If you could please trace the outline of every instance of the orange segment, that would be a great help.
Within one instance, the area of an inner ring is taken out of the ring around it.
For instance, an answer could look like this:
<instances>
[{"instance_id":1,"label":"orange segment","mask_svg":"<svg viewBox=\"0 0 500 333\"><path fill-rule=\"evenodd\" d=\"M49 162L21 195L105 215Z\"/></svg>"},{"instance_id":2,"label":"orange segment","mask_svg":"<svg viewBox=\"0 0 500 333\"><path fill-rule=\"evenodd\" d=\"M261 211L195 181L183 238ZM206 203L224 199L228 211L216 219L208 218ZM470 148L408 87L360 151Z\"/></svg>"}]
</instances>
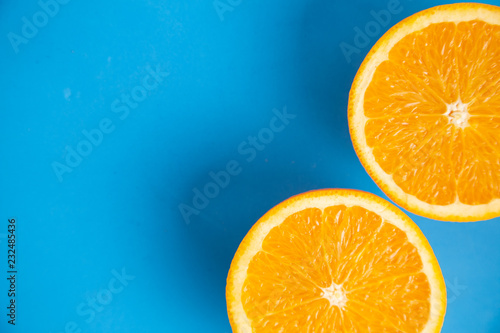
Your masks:
<instances>
[{"instance_id":1,"label":"orange segment","mask_svg":"<svg viewBox=\"0 0 500 333\"><path fill-rule=\"evenodd\" d=\"M500 7L470 3L438 6L413 15L389 30L376 44L365 59L354 80L349 99L349 125L354 147L362 163L374 180L395 202L413 212L434 219L461 221L473 221L500 216Z\"/></svg>"},{"instance_id":2,"label":"orange segment","mask_svg":"<svg viewBox=\"0 0 500 333\"><path fill-rule=\"evenodd\" d=\"M415 273L417 274L405 275L380 281L366 287L360 288L349 293L348 296L352 301L352 308L365 318L372 318L374 323L378 317L388 320L386 326L396 328L400 331L407 332L420 332L424 329L429 317L430 309L430 303L427 298L431 291L427 277L424 273ZM381 330L374 329L375 333Z\"/></svg>"},{"instance_id":3,"label":"orange segment","mask_svg":"<svg viewBox=\"0 0 500 333\"><path fill-rule=\"evenodd\" d=\"M320 190L298 195L276 206L257 222L242 242L233 260L228 278L227 291L228 313L234 332L408 332L440 332L446 305L446 293L443 278L436 259L428 243L416 225L405 215L391 204L371 194L350 190Z\"/></svg>"}]
</instances>

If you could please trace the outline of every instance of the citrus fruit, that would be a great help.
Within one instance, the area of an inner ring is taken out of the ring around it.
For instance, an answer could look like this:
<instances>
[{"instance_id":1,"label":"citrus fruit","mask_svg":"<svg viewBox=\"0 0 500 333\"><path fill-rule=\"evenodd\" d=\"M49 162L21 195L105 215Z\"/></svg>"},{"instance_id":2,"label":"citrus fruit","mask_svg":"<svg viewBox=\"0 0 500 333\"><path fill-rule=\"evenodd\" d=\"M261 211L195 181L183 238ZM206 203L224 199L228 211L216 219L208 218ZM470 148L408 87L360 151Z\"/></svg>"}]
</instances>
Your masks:
<instances>
[{"instance_id":1,"label":"citrus fruit","mask_svg":"<svg viewBox=\"0 0 500 333\"><path fill-rule=\"evenodd\" d=\"M461 3L435 7L413 15L394 26L378 41L366 57L356 75L349 95L349 126L354 148L364 167L373 179L393 201L412 212L434 219L454 221L475 221L500 216L500 7L474 3Z\"/></svg>"},{"instance_id":2,"label":"citrus fruit","mask_svg":"<svg viewBox=\"0 0 500 333\"><path fill-rule=\"evenodd\" d=\"M226 297L230 322L234 333L295 332L407 332L439 332L443 322L446 305L446 289L440 268L431 248L421 231L408 217L392 204L372 194L351 190L333 190L311 191L291 198L279 204L263 216L251 229L241 243L232 262L227 279Z\"/></svg>"}]
</instances>

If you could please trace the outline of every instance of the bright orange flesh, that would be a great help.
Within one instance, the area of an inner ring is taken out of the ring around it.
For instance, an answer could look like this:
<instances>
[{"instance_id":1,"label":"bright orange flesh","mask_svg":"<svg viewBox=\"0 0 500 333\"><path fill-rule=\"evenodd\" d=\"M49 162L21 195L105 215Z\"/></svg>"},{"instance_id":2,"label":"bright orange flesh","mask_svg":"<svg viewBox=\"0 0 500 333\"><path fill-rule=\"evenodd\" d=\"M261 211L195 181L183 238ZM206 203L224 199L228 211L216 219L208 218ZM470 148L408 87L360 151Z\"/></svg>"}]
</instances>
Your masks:
<instances>
[{"instance_id":1,"label":"bright orange flesh","mask_svg":"<svg viewBox=\"0 0 500 333\"><path fill-rule=\"evenodd\" d=\"M431 218L462 221L472 221L500 215L500 8L481 4L455 4L436 7L414 15L391 29L377 44L367 57L356 77L350 97L350 125L354 144L362 162L374 179L397 203L414 212ZM461 21L462 13L477 13L476 19ZM374 71L365 78L367 84L356 81L367 71ZM470 206L478 207L484 204L484 209L470 210ZM364 114L355 117L355 112Z\"/></svg>"},{"instance_id":2,"label":"bright orange flesh","mask_svg":"<svg viewBox=\"0 0 500 333\"><path fill-rule=\"evenodd\" d=\"M411 223L412 232L419 229L407 218L401 219L399 214L393 222L383 218L360 201L358 205L342 204L343 191L316 191L297 196L306 197L302 208L282 218L277 207L258 222L242 243L233 261L228 279L228 306L234 332L247 332L236 324L233 302L240 304L246 321L250 322L253 333L281 332L438 332L444 315L444 305L431 320L431 309L433 301L443 305L444 284L440 272L434 275L424 265L422 255L429 255L429 248L421 234L417 245L411 242L404 231L396 225L407 228L406 223ZM307 196L327 196L332 194L332 205L320 208L308 206ZM254 246L261 241L259 249L251 257L240 278L236 278L240 258ZM272 227L265 236L253 230L276 215L280 216L276 226ZM344 191L350 195L359 195L372 201L374 196L354 191ZM395 207L385 202L386 208L395 211ZM240 290L241 294L235 296L232 287ZM432 261L437 267L437 262L431 252Z\"/></svg>"},{"instance_id":3,"label":"bright orange flesh","mask_svg":"<svg viewBox=\"0 0 500 333\"><path fill-rule=\"evenodd\" d=\"M430 290L426 276L421 272L422 263L416 249L399 229L388 223L382 224L381 217L360 207L332 206L323 211L316 209L306 209L291 216L268 234L263 243L263 248L252 261L248 269L248 276L244 286L243 301L245 309L254 323L257 332L276 332L283 328L285 332L290 332L295 327L309 327L310 332L325 330L341 331L352 326L358 330L372 328L400 328L407 332L416 332L428 321L430 305ZM322 296L322 288L329 288L332 284L341 285L348 300L344 307L330 306L330 302ZM309 321L310 316L322 319L317 321ZM382 313L386 319L379 321ZM399 302L396 312L393 308Z\"/></svg>"}]
</instances>

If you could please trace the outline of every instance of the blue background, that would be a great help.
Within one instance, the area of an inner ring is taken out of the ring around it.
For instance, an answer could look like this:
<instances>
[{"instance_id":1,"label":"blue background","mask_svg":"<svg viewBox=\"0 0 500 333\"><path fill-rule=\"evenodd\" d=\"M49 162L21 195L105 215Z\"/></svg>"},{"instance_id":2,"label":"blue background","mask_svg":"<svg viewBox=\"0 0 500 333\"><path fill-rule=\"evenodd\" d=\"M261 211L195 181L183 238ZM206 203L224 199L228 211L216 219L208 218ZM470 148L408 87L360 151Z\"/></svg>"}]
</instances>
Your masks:
<instances>
[{"instance_id":1,"label":"blue background","mask_svg":"<svg viewBox=\"0 0 500 333\"><path fill-rule=\"evenodd\" d=\"M347 125L348 92L357 69L369 49L388 28L409 15L442 2L401 0L398 13L349 59L341 52L340 43L354 44L355 27L362 29L373 19L369 11L387 9L390 1L252 1L222 0L228 7L220 16L212 1L162 1L158 0L114 1L70 1L44 22L37 1L0 1L0 243L0 332L230 332L225 303L225 281L233 254L252 224L274 205L293 195L312 189L340 187L364 190L386 197L365 172L352 148ZM423 231L435 251L448 286L448 307L443 332L500 332L500 219L466 224L438 222L409 214ZM211 180L209 173L222 171L231 160L237 161L242 171L186 223L179 209L180 204L193 205L194 188L202 190ZM17 218L17 326L7 325L6 237L7 218ZM296 117L249 161L250 154L242 154L237 148L269 126L275 110L285 109ZM74 168L57 176L53 165L66 164L66 157L86 138L81 132L95 130L103 119L109 119L113 128ZM148 67L169 73L123 120L111 105L138 87L148 74ZM91 316L87 302L93 298L111 295L106 290L123 268L130 280ZM22 38L23 16L32 23L34 14L40 27L20 44L10 32Z\"/></svg>"}]
</instances>

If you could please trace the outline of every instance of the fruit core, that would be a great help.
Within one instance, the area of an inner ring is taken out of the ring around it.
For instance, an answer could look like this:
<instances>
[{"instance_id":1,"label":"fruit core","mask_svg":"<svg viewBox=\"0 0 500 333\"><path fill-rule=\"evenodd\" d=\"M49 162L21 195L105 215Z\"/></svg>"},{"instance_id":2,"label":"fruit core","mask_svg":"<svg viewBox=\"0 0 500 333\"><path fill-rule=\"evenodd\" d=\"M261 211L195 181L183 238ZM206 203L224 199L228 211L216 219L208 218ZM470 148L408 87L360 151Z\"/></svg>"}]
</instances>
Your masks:
<instances>
[{"instance_id":1,"label":"fruit core","mask_svg":"<svg viewBox=\"0 0 500 333\"><path fill-rule=\"evenodd\" d=\"M342 308L346 305L347 301L347 298L344 291L343 290L341 285L338 285L334 283L333 282L331 286L326 288L322 288L322 297L328 300L329 301L331 306L336 306L340 308Z\"/></svg>"},{"instance_id":2,"label":"fruit core","mask_svg":"<svg viewBox=\"0 0 500 333\"><path fill-rule=\"evenodd\" d=\"M463 128L467 126L470 115L467 109L467 104L465 104L459 99L453 103L447 104L447 112L444 114L449 117L449 122L453 124L458 127Z\"/></svg>"}]
</instances>

